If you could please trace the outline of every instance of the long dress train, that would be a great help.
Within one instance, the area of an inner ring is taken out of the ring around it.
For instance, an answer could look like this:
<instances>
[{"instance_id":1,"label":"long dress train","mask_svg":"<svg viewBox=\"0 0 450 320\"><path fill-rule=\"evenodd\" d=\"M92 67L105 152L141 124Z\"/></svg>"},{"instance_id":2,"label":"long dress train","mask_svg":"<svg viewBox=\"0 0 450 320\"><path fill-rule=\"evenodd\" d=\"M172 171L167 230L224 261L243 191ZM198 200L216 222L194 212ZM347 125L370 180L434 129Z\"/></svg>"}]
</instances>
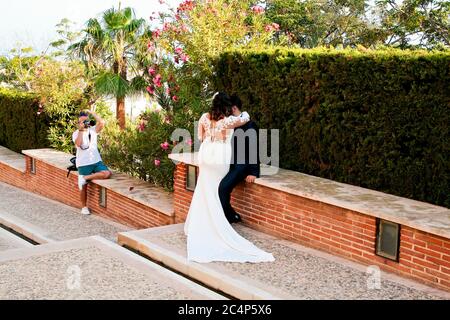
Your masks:
<instances>
[{"instance_id":1,"label":"long dress train","mask_svg":"<svg viewBox=\"0 0 450 320\"><path fill-rule=\"evenodd\" d=\"M204 263L214 261L245 262L257 262L274 261L273 255L260 249L237 233L226 219L218 194L218 187L221 180L228 172L231 159L231 142L232 128L241 125L250 119L246 112L243 117L229 117L218 121L212 125L207 113L200 118L199 129L204 138L199 151L199 176L183 231L187 236L187 252L188 260Z\"/></svg>"}]
</instances>

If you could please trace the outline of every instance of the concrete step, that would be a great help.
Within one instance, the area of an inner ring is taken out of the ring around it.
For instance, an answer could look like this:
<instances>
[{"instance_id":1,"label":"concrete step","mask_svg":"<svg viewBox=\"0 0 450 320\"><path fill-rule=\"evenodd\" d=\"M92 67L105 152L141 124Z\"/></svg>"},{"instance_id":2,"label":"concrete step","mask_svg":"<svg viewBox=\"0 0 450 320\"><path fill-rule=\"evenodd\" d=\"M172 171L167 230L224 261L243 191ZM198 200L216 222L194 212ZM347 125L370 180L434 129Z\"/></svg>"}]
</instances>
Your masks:
<instances>
[{"instance_id":1,"label":"concrete step","mask_svg":"<svg viewBox=\"0 0 450 320\"><path fill-rule=\"evenodd\" d=\"M34 246L30 243L17 236L10 232L0 227L0 252L13 249L33 247Z\"/></svg>"},{"instance_id":2,"label":"concrete step","mask_svg":"<svg viewBox=\"0 0 450 320\"><path fill-rule=\"evenodd\" d=\"M217 262L201 264L187 261L186 248L186 238L183 231L183 224L174 225L120 233L118 239L119 244L133 249L177 271L210 287L240 299L399 299L450 299L450 293L436 289L381 271L376 267L369 267L309 248L283 240L261 233L240 225L233 225L238 232L264 250L273 253L276 261L267 263L231 263Z\"/></svg>"},{"instance_id":3,"label":"concrete step","mask_svg":"<svg viewBox=\"0 0 450 320\"><path fill-rule=\"evenodd\" d=\"M51 243L30 248L4 251L0 253L0 274L8 276L0 278L0 299L131 299L188 300L225 299L224 297L154 263L99 236Z\"/></svg>"}]
</instances>

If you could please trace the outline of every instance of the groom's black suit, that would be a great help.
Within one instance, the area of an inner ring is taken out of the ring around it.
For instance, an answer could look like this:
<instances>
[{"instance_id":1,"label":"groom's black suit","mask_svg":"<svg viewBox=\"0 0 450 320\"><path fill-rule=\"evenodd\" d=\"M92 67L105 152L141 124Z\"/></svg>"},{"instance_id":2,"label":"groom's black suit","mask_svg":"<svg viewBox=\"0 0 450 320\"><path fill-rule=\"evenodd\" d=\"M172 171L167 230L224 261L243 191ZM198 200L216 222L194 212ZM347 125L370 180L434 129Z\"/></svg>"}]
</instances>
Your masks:
<instances>
[{"instance_id":1,"label":"groom's black suit","mask_svg":"<svg viewBox=\"0 0 450 320\"><path fill-rule=\"evenodd\" d=\"M230 201L232 190L250 174L259 178L260 174L259 149L259 142L258 127L253 121L249 121L244 125L235 129L232 139L232 161L229 172L227 174L222 180L219 186L219 197L227 220L231 223L241 221L240 215L232 208ZM241 154L243 150L242 148L238 148L239 145L238 136L251 132L246 132L249 130L255 130L256 136L256 145L250 145L250 139L245 136L245 155ZM252 157L256 151L256 164L255 161L255 157Z\"/></svg>"}]
</instances>

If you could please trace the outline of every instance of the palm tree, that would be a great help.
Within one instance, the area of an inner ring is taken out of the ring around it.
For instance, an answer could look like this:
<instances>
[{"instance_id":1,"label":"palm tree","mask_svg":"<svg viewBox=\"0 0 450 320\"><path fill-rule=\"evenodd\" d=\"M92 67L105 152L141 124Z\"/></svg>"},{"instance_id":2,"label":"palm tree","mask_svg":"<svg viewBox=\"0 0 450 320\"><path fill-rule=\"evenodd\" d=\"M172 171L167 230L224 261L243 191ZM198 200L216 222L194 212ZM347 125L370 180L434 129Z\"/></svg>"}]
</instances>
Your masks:
<instances>
[{"instance_id":1,"label":"palm tree","mask_svg":"<svg viewBox=\"0 0 450 320\"><path fill-rule=\"evenodd\" d=\"M146 87L142 70L139 66L140 53L151 33L144 19L137 19L133 10L128 7L120 10L120 4L118 9L111 8L102 13L101 20L94 18L88 20L81 41L70 46L69 50L84 62L90 75L94 80L96 93L102 95L112 95L116 97L116 113L120 128L125 128L125 96L141 91Z\"/></svg>"}]
</instances>

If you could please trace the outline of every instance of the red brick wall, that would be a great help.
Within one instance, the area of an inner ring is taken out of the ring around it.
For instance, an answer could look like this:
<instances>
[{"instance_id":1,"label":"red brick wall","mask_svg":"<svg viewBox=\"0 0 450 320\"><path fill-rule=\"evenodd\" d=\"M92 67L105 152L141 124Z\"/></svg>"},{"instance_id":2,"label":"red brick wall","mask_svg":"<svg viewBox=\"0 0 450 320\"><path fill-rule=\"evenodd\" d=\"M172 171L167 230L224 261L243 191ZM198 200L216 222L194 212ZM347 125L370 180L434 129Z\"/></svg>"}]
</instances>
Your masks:
<instances>
[{"instance_id":1,"label":"red brick wall","mask_svg":"<svg viewBox=\"0 0 450 320\"><path fill-rule=\"evenodd\" d=\"M36 174L31 174L31 158L26 155L26 174L0 163L0 181L13 185L74 207L81 208L80 195L77 182L77 175L71 174L67 177L67 171L53 166L41 161L36 160ZM107 208L99 207L100 186L90 182L88 186L88 199L87 206L96 214L134 228L144 228L171 224L175 219L110 190L107 190Z\"/></svg>"},{"instance_id":2,"label":"red brick wall","mask_svg":"<svg viewBox=\"0 0 450 320\"><path fill-rule=\"evenodd\" d=\"M166 225L173 224L174 218L168 216L138 202L132 200L111 190L106 190L107 203L106 207L101 207L99 204L101 186L94 184L90 184L88 188L88 207L101 216L118 221L124 224L138 229Z\"/></svg>"},{"instance_id":3,"label":"red brick wall","mask_svg":"<svg viewBox=\"0 0 450 320\"><path fill-rule=\"evenodd\" d=\"M81 205L79 191L77 183L77 176L72 174L67 177L67 170L63 170L38 160L35 161L36 174L31 174L31 158L26 155L27 176L26 174L27 181L26 188L27 190L74 207L81 208Z\"/></svg>"},{"instance_id":4,"label":"red brick wall","mask_svg":"<svg viewBox=\"0 0 450 320\"><path fill-rule=\"evenodd\" d=\"M414 278L426 279L427 282L434 283L438 286L443 288L449 291L450 285L450 240L442 237L437 236L407 227L403 227L401 232L400 261L400 265L405 267L404 271Z\"/></svg>"},{"instance_id":5,"label":"red brick wall","mask_svg":"<svg viewBox=\"0 0 450 320\"><path fill-rule=\"evenodd\" d=\"M20 188L26 188L26 174L5 164L1 163L0 164L0 181L1 181Z\"/></svg>"},{"instance_id":6,"label":"red brick wall","mask_svg":"<svg viewBox=\"0 0 450 320\"><path fill-rule=\"evenodd\" d=\"M193 192L185 189L187 173L187 167L184 165L177 165L175 170L174 177L174 199L175 219L175 223L181 223L185 221L189 208L192 198Z\"/></svg>"},{"instance_id":7,"label":"red brick wall","mask_svg":"<svg viewBox=\"0 0 450 320\"><path fill-rule=\"evenodd\" d=\"M385 258L375 255L376 227L376 218L368 216L349 210L301 197L293 195L256 184L250 185L241 183L232 194L232 204L242 216L244 224L254 229L279 237L356 261L368 265L377 265L382 269L396 273L450 291L450 240L403 226L401 228L400 253L399 262L395 262ZM177 223L184 221L188 211L193 192L185 190L186 168L184 164L178 164L175 174L175 189L174 193L175 219Z\"/></svg>"}]
</instances>

